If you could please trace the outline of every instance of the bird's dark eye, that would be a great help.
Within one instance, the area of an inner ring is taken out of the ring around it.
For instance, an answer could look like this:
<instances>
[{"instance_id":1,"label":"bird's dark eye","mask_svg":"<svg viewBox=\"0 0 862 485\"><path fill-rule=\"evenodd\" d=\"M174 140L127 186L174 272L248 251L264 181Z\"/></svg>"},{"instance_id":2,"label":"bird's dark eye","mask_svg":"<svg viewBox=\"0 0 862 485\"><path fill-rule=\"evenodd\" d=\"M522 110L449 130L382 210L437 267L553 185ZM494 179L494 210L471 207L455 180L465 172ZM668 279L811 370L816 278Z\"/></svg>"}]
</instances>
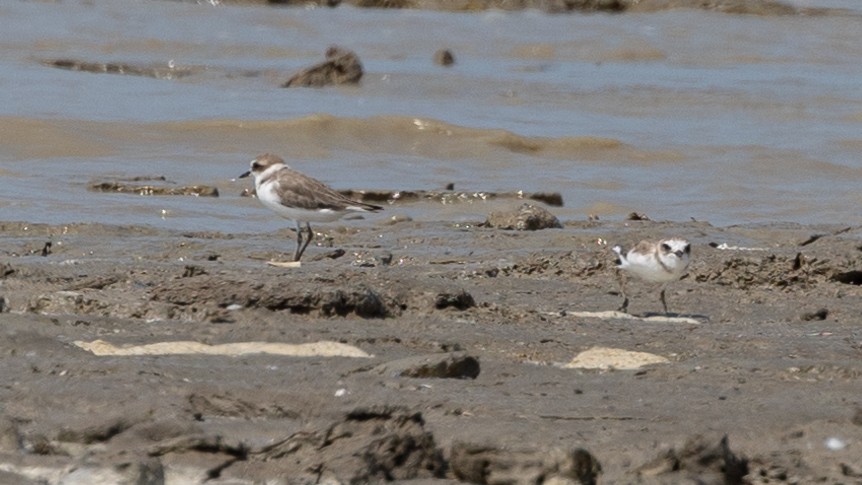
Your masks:
<instances>
[{"instance_id":1,"label":"bird's dark eye","mask_svg":"<svg viewBox=\"0 0 862 485\"><path fill-rule=\"evenodd\" d=\"M251 164L251 169L255 171L260 169L261 167L259 163L255 162Z\"/></svg>"},{"instance_id":2,"label":"bird's dark eye","mask_svg":"<svg viewBox=\"0 0 862 485\"><path fill-rule=\"evenodd\" d=\"M687 244L684 249L684 251L686 254L690 254L691 248L690 244Z\"/></svg>"},{"instance_id":3,"label":"bird's dark eye","mask_svg":"<svg viewBox=\"0 0 862 485\"><path fill-rule=\"evenodd\" d=\"M662 243L661 246L661 250L664 252L670 252L671 250L670 246L668 244L664 243Z\"/></svg>"}]
</instances>

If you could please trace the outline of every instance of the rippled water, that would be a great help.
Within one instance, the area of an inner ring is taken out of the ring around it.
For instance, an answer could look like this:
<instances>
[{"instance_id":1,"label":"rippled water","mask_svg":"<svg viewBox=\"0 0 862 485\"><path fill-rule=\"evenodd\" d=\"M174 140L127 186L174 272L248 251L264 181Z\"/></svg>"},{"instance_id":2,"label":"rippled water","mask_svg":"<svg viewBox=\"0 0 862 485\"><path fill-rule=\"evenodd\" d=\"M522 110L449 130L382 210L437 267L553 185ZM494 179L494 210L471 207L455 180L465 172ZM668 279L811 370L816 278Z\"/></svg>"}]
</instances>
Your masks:
<instances>
[{"instance_id":1,"label":"rippled water","mask_svg":"<svg viewBox=\"0 0 862 485\"><path fill-rule=\"evenodd\" d=\"M861 223L862 135L862 7L838 1L796 1L797 5L849 8L834 15L765 17L682 10L645 14L548 15L537 11L454 13L401 10L269 8L260 6L217 6L155 1L6 2L0 5L0 219L58 223L93 221L242 232L288 226L252 200L237 195L248 183L231 181L257 152L269 151L284 156L291 165L338 188L438 189L451 182L460 190L561 191L566 206L552 210L564 219L585 219L590 213L612 221L636 210L659 220L706 220L718 225L776 221ZM292 72L320 61L326 48L335 43L357 52L367 71L359 87L279 89ZM178 185L207 184L219 187L220 198L150 197L89 192L85 187L95 179L161 175ZM158 66L192 74L171 79L70 71L47 66L44 61L59 59ZM487 214L489 205L407 204L392 209L425 220L474 220ZM442 47L453 50L457 63L449 69L432 63L433 53Z\"/></svg>"}]
</instances>

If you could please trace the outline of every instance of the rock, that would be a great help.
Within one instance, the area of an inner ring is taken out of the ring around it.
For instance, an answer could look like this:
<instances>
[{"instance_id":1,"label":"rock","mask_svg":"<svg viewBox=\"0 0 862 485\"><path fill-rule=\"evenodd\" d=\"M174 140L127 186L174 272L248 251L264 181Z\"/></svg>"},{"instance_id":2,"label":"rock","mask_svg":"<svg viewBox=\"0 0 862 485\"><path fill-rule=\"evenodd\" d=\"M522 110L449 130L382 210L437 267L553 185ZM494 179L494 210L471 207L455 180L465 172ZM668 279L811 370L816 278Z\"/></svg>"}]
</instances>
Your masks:
<instances>
[{"instance_id":1,"label":"rock","mask_svg":"<svg viewBox=\"0 0 862 485\"><path fill-rule=\"evenodd\" d=\"M5 263L0 264L0 279L5 279L15 273L15 269L8 263L3 262Z\"/></svg>"},{"instance_id":2,"label":"rock","mask_svg":"<svg viewBox=\"0 0 862 485\"><path fill-rule=\"evenodd\" d=\"M478 484L508 484L521 483L540 484L545 483L595 485L601 470L601 465L589 452L581 448L569 449L545 449L511 450L473 444L454 443L451 450L450 469L458 479Z\"/></svg>"},{"instance_id":3,"label":"rock","mask_svg":"<svg viewBox=\"0 0 862 485\"><path fill-rule=\"evenodd\" d=\"M647 215L643 213L633 212L631 212L626 218L626 220L633 221L651 221L651 218Z\"/></svg>"},{"instance_id":4,"label":"rock","mask_svg":"<svg viewBox=\"0 0 862 485\"><path fill-rule=\"evenodd\" d=\"M450 66L455 63L455 59L453 54L450 50L446 49L441 49L436 51L433 58L435 63L442 66Z\"/></svg>"},{"instance_id":5,"label":"rock","mask_svg":"<svg viewBox=\"0 0 862 485\"><path fill-rule=\"evenodd\" d=\"M828 309L822 308L812 312L807 312L801 315L801 319L804 321L822 321L826 319L829 313Z\"/></svg>"},{"instance_id":6,"label":"rock","mask_svg":"<svg viewBox=\"0 0 862 485\"><path fill-rule=\"evenodd\" d=\"M321 87L330 85L357 84L363 75L363 68L357 55L351 51L337 46L333 46L326 50L326 61L301 71L294 75L281 86L284 87Z\"/></svg>"},{"instance_id":7,"label":"rock","mask_svg":"<svg viewBox=\"0 0 862 485\"><path fill-rule=\"evenodd\" d=\"M845 272L837 273L830 278L834 281L846 284L855 285L857 286L862 285L862 271L858 270L853 270Z\"/></svg>"},{"instance_id":8,"label":"rock","mask_svg":"<svg viewBox=\"0 0 862 485\"><path fill-rule=\"evenodd\" d=\"M538 230L552 228L562 228L562 224L555 216L545 209L534 205L525 203L515 211L505 212L492 212L484 224L487 227L512 230Z\"/></svg>"},{"instance_id":9,"label":"rock","mask_svg":"<svg viewBox=\"0 0 862 485\"><path fill-rule=\"evenodd\" d=\"M452 307L462 311L474 307L476 304L474 299L471 294L463 290L453 294L449 293L439 293L435 299L435 308L439 310Z\"/></svg>"},{"instance_id":10,"label":"rock","mask_svg":"<svg viewBox=\"0 0 862 485\"><path fill-rule=\"evenodd\" d=\"M743 484L743 478L749 471L747 458L736 456L729 447L726 434L716 444L715 439L696 436L689 440L679 452L674 449L664 452L655 459L637 468L637 474L642 477L652 477L661 476L670 479L674 482L679 483L689 480L701 484Z\"/></svg>"},{"instance_id":11,"label":"rock","mask_svg":"<svg viewBox=\"0 0 862 485\"><path fill-rule=\"evenodd\" d=\"M401 359L376 366L372 371L384 375L399 377L422 378L467 378L474 379L480 374L480 365L478 359L463 352L454 352L443 354L431 354Z\"/></svg>"}]
</instances>

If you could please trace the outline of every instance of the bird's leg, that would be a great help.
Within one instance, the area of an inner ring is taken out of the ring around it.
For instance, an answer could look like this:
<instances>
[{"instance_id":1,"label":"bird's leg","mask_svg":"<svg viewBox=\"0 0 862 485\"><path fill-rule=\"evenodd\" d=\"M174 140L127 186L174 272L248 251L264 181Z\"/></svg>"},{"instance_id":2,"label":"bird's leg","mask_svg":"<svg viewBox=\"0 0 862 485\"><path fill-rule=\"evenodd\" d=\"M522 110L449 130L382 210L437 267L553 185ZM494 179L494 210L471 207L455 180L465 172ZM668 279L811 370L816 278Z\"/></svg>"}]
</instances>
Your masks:
<instances>
[{"instance_id":1,"label":"bird's leg","mask_svg":"<svg viewBox=\"0 0 862 485\"><path fill-rule=\"evenodd\" d=\"M666 314L668 314L668 307L667 307L665 295L666 285L663 285L661 289L660 295L660 299L663 306L664 312Z\"/></svg>"},{"instance_id":2,"label":"bird's leg","mask_svg":"<svg viewBox=\"0 0 862 485\"><path fill-rule=\"evenodd\" d=\"M302 227L300 222L296 220L296 230L297 236L296 247L294 257L294 261L299 261L301 254L301 250L303 242L302 231Z\"/></svg>"},{"instance_id":3,"label":"bird's leg","mask_svg":"<svg viewBox=\"0 0 862 485\"><path fill-rule=\"evenodd\" d=\"M619 308L618 311L625 313L628 313L627 308L628 308L629 300L625 290L625 277L621 270L616 270L616 273L621 295L622 295L624 299L622 304Z\"/></svg>"},{"instance_id":4,"label":"bird's leg","mask_svg":"<svg viewBox=\"0 0 862 485\"><path fill-rule=\"evenodd\" d=\"M297 250L294 261L300 261L300 259L305 250L313 238L313 232L310 226L310 223L306 222L307 236L303 244L299 245L302 240L301 235L302 231L301 224L297 221L298 243Z\"/></svg>"}]
</instances>

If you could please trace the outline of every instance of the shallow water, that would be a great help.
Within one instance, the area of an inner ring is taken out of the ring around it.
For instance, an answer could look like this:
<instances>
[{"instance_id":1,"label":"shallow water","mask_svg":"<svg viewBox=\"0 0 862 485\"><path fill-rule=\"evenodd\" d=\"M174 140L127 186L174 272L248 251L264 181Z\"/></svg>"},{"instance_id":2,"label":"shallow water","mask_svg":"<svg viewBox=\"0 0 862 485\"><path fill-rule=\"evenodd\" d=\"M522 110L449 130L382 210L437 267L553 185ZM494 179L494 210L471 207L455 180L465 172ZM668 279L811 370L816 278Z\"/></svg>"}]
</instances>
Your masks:
<instances>
[{"instance_id":1,"label":"shallow water","mask_svg":"<svg viewBox=\"0 0 862 485\"><path fill-rule=\"evenodd\" d=\"M585 219L590 213L614 221L635 210L659 220L706 220L718 225L772 221L859 223L862 128L862 42L862 10L851 1L796 1L796 5L857 8L827 16L759 17L684 10L644 14L548 15L537 11L456 13L399 10L270 8L258 6L216 6L171 2L6 2L0 8L0 218L57 224L90 221L241 232L289 226L248 198L238 197L247 181L233 181L255 154L267 151L283 155L291 165L338 188L437 189L453 182L458 190L562 192L566 207L551 209L563 219ZM359 54L367 73L358 87L284 90L277 86L297 70L320 61L330 44L346 46ZM150 197L87 192L86 184L94 179L160 175L179 185L206 184L220 188L220 198ZM191 75L167 79L70 71L46 66L42 61L62 58L190 69ZM406 204L391 209L424 220L473 220L483 218L492 205ZM435 50L451 48L458 62L447 69L431 62Z\"/></svg>"}]
</instances>

